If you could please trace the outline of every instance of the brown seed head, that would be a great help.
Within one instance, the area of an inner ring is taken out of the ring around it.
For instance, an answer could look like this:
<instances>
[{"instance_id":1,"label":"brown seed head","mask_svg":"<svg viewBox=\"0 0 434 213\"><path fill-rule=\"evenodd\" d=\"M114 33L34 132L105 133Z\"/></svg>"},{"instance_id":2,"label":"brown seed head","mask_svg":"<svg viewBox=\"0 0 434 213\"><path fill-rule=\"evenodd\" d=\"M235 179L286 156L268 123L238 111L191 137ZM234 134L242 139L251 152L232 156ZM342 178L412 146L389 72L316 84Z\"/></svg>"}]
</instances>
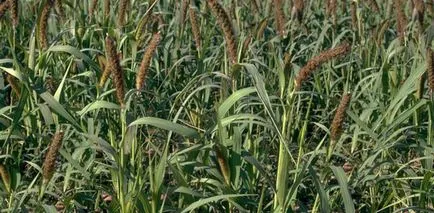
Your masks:
<instances>
[{"instance_id":1,"label":"brown seed head","mask_svg":"<svg viewBox=\"0 0 434 213\"><path fill-rule=\"evenodd\" d=\"M273 0L274 14L276 26L276 30L281 37L284 37L286 32L285 31L285 17L283 9L283 4L282 0Z\"/></svg>"},{"instance_id":2,"label":"brown seed head","mask_svg":"<svg viewBox=\"0 0 434 213\"><path fill-rule=\"evenodd\" d=\"M49 148L45 156L45 157L43 165L43 183L46 184L50 181L54 173L55 168L55 164L58 153L58 151L60 148L62 144L62 140L64 135L64 133L60 131L55 133L49 146Z\"/></svg>"},{"instance_id":3,"label":"brown seed head","mask_svg":"<svg viewBox=\"0 0 434 213\"><path fill-rule=\"evenodd\" d=\"M144 86L147 73L150 66L153 55L161 39L161 35L160 32L156 32L158 33L154 34L144 54L139 70L137 73L136 80L136 88L137 90L141 90Z\"/></svg>"},{"instance_id":4,"label":"brown seed head","mask_svg":"<svg viewBox=\"0 0 434 213\"><path fill-rule=\"evenodd\" d=\"M186 19L187 11L189 8L190 0L182 0L180 9L179 14L180 18L179 21L179 25L182 30L184 28L184 24Z\"/></svg>"},{"instance_id":5,"label":"brown seed head","mask_svg":"<svg viewBox=\"0 0 434 213\"><path fill-rule=\"evenodd\" d=\"M44 49L47 48L48 39L47 38L47 30L48 20L52 6L53 6L53 1L51 0L47 0L47 1L45 4L41 13L41 17L39 19L39 36L40 48Z\"/></svg>"},{"instance_id":6,"label":"brown seed head","mask_svg":"<svg viewBox=\"0 0 434 213\"><path fill-rule=\"evenodd\" d=\"M304 81L309 77L311 73L321 66L324 63L334 58L340 57L345 55L351 51L351 45L347 43L344 43L334 48L324 51L317 56L314 57L310 59L304 67L302 67L298 75L295 80L296 87L295 85L296 90L300 89L301 86Z\"/></svg>"},{"instance_id":7,"label":"brown seed head","mask_svg":"<svg viewBox=\"0 0 434 213\"><path fill-rule=\"evenodd\" d=\"M16 80L15 81L15 77L9 74L8 74L6 79L10 86L11 86L12 90L16 95L18 97L20 97L20 88Z\"/></svg>"},{"instance_id":8,"label":"brown seed head","mask_svg":"<svg viewBox=\"0 0 434 213\"><path fill-rule=\"evenodd\" d=\"M304 5L304 0L294 0L294 4L292 10L292 15L291 13L292 18L296 18L298 22L301 22L303 17Z\"/></svg>"},{"instance_id":9,"label":"brown seed head","mask_svg":"<svg viewBox=\"0 0 434 213\"><path fill-rule=\"evenodd\" d=\"M124 105L124 94L125 96L124 87L125 89L124 80L124 76L118 55L116 51L116 46L114 41L107 35L106 40L105 38L106 50L107 66L109 67L115 86L116 90L116 94L118 101L121 105L122 108Z\"/></svg>"},{"instance_id":10,"label":"brown seed head","mask_svg":"<svg viewBox=\"0 0 434 213\"><path fill-rule=\"evenodd\" d=\"M353 1L351 3L351 8L350 6L351 12L351 16L352 26L354 30L358 29L358 25L357 10L357 3Z\"/></svg>"},{"instance_id":11,"label":"brown seed head","mask_svg":"<svg viewBox=\"0 0 434 213\"><path fill-rule=\"evenodd\" d=\"M340 137L342 132L342 128L346 113L346 110L349 104L351 98L351 94L347 93L342 97L342 98L338 107L335 113L335 115L331 125L331 140L335 142L339 140Z\"/></svg>"},{"instance_id":12,"label":"brown seed head","mask_svg":"<svg viewBox=\"0 0 434 213\"><path fill-rule=\"evenodd\" d=\"M428 80L428 84L430 89L433 94L434 92L434 54L431 48L427 48L426 59L427 66Z\"/></svg>"},{"instance_id":13,"label":"brown seed head","mask_svg":"<svg viewBox=\"0 0 434 213\"><path fill-rule=\"evenodd\" d=\"M126 15L126 11L129 4L129 0L120 0L119 13L118 19L118 23L119 27L120 27L124 26L126 16L124 15Z\"/></svg>"},{"instance_id":14,"label":"brown seed head","mask_svg":"<svg viewBox=\"0 0 434 213\"><path fill-rule=\"evenodd\" d=\"M0 19L8 9L9 7L9 1L4 1L0 3Z\"/></svg>"},{"instance_id":15,"label":"brown seed head","mask_svg":"<svg viewBox=\"0 0 434 213\"><path fill-rule=\"evenodd\" d=\"M95 9L98 5L98 0L92 0L91 5L90 5L88 13L89 17L92 17L94 13Z\"/></svg>"},{"instance_id":16,"label":"brown seed head","mask_svg":"<svg viewBox=\"0 0 434 213\"><path fill-rule=\"evenodd\" d=\"M194 8L190 8L189 11L189 19L191 24L192 32L195 42L196 48L199 49L201 48L201 41L200 28L198 23L197 22L197 17L196 12Z\"/></svg>"},{"instance_id":17,"label":"brown seed head","mask_svg":"<svg viewBox=\"0 0 434 213\"><path fill-rule=\"evenodd\" d=\"M412 1L413 9L413 17L418 20L419 26L423 26L424 19L425 7L423 0L414 0Z\"/></svg>"},{"instance_id":18,"label":"brown seed head","mask_svg":"<svg viewBox=\"0 0 434 213\"><path fill-rule=\"evenodd\" d=\"M10 182L10 178L9 173L5 167L1 164L0 165L0 175L5 187L7 192L10 192L11 191Z\"/></svg>"},{"instance_id":19,"label":"brown seed head","mask_svg":"<svg viewBox=\"0 0 434 213\"><path fill-rule=\"evenodd\" d=\"M217 1L218 0L208 0L208 4L211 10L216 18L218 23L224 34L227 47L228 54L230 59L233 64L237 63L237 42L235 34L233 30L232 22L231 21L228 15L224 9Z\"/></svg>"},{"instance_id":20,"label":"brown seed head","mask_svg":"<svg viewBox=\"0 0 434 213\"><path fill-rule=\"evenodd\" d=\"M111 7L110 0L105 0L104 3L104 13L105 17L109 17L110 15L110 9Z\"/></svg>"},{"instance_id":21,"label":"brown seed head","mask_svg":"<svg viewBox=\"0 0 434 213\"><path fill-rule=\"evenodd\" d=\"M401 1L403 0L395 0L394 3L394 7L396 11L397 21L397 27L398 35L402 43L403 42L404 42L405 37L405 33L407 22L407 18L406 18L403 6L405 4Z\"/></svg>"},{"instance_id":22,"label":"brown seed head","mask_svg":"<svg viewBox=\"0 0 434 213\"><path fill-rule=\"evenodd\" d=\"M224 178L226 183L229 185L230 183L230 172L229 165L226 159L225 155L223 151L223 147L220 147L222 146L217 144L213 147L215 147L215 150L218 163L222 174Z\"/></svg>"},{"instance_id":23,"label":"brown seed head","mask_svg":"<svg viewBox=\"0 0 434 213\"><path fill-rule=\"evenodd\" d=\"M14 27L17 27L18 25L19 20L18 7L18 0L8 0L9 4L10 11L13 24Z\"/></svg>"}]
</instances>

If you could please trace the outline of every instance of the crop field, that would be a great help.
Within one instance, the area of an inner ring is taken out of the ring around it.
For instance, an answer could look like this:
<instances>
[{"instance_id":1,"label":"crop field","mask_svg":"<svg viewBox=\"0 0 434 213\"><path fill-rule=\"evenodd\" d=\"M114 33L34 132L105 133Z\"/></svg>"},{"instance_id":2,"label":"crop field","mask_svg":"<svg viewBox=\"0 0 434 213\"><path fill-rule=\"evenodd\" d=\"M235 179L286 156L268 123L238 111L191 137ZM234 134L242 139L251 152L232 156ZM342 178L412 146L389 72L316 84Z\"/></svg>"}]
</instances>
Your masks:
<instances>
[{"instance_id":1,"label":"crop field","mask_svg":"<svg viewBox=\"0 0 434 213\"><path fill-rule=\"evenodd\" d=\"M0 0L0 212L216 212L347 212L434 212L434 2L430 0L59 0Z\"/></svg>"}]
</instances>

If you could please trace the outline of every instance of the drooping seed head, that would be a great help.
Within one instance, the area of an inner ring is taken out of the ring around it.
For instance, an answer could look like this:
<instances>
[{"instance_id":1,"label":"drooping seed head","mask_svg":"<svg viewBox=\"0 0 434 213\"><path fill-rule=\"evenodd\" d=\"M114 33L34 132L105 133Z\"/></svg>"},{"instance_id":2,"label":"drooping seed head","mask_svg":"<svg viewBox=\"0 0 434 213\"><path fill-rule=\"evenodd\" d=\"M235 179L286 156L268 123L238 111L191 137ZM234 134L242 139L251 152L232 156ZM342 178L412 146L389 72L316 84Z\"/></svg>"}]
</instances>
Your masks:
<instances>
[{"instance_id":1,"label":"drooping seed head","mask_svg":"<svg viewBox=\"0 0 434 213\"><path fill-rule=\"evenodd\" d=\"M324 63L332 59L345 55L351 51L351 45L347 43L344 43L334 48L324 51L317 56L314 57L309 60L306 65L301 68L298 75L295 80L295 89L298 90L300 89L302 84L311 74L314 71L318 68Z\"/></svg>"},{"instance_id":2,"label":"drooping seed head","mask_svg":"<svg viewBox=\"0 0 434 213\"><path fill-rule=\"evenodd\" d=\"M228 54L230 59L233 64L237 63L237 40L234 32L233 29L232 23L228 15L224 9L217 1L218 0L208 0L208 5L216 18L218 23L224 34L227 47Z\"/></svg>"},{"instance_id":3,"label":"drooping seed head","mask_svg":"<svg viewBox=\"0 0 434 213\"><path fill-rule=\"evenodd\" d=\"M60 131L55 133L49 146L47 153L46 153L43 165L43 183L46 184L50 181L54 173L55 168L55 164L58 153L59 150L62 145L62 141L64 134L64 133Z\"/></svg>"}]
</instances>

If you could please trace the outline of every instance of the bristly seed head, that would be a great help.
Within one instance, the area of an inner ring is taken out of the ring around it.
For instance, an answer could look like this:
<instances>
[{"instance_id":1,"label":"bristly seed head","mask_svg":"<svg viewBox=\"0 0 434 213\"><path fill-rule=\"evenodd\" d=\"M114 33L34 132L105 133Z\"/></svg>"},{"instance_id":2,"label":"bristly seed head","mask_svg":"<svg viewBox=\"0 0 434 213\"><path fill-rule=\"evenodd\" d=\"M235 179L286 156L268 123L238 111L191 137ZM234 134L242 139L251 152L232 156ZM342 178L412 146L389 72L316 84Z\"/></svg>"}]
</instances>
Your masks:
<instances>
[{"instance_id":1,"label":"bristly seed head","mask_svg":"<svg viewBox=\"0 0 434 213\"><path fill-rule=\"evenodd\" d=\"M117 99L121 106L122 107L124 107L124 97L125 93L124 76L118 55L116 51L116 46L114 41L107 35L105 40L106 48L106 54L107 62L106 66L108 66L112 75L115 86Z\"/></svg>"},{"instance_id":2,"label":"bristly seed head","mask_svg":"<svg viewBox=\"0 0 434 213\"><path fill-rule=\"evenodd\" d=\"M342 98L338 107L331 125L331 131L330 129L331 135L331 140L335 142L339 140L340 137L342 132L342 128L344 121L347 107L348 107L351 98L351 94L350 93L346 93Z\"/></svg>"},{"instance_id":3,"label":"bristly seed head","mask_svg":"<svg viewBox=\"0 0 434 213\"><path fill-rule=\"evenodd\" d=\"M189 19L191 24L192 32L195 42L196 48L199 49L201 48L201 40L200 29L199 25L197 21L197 17L195 9L190 7L189 12Z\"/></svg>"},{"instance_id":4,"label":"bristly seed head","mask_svg":"<svg viewBox=\"0 0 434 213\"><path fill-rule=\"evenodd\" d=\"M41 13L41 17L39 19L39 36L40 48L44 49L48 47L47 30L48 20L50 13L51 9L53 6L53 0L47 0L47 1L45 4Z\"/></svg>"},{"instance_id":5,"label":"bristly seed head","mask_svg":"<svg viewBox=\"0 0 434 213\"><path fill-rule=\"evenodd\" d=\"M144 54L139 70L137 73L136 80L136 88L137 90L141 90L144 86L147 73L150 66L153 55L161 39L161 34L162 33L158 32L153 35L153 36Z\"/></svg>"},{"instance_id":6,"label":"bristly seed head","mask_svg":"<svg viewBox=\"0 0 434 213\"><path fill-rule=\"evenodd\" d=\"M427 66L428 80L428 84L432 94L433 92L434 94L434 54L431 48L427 48L426 59Z\"/></svg>"},{"instance_id":7,"label":"bristly seed head","mask_svg":"<svg viewBox=\"0 0 434 213\"><path fill-rule=\"evenodd\" d=\"M222 29L225 37L225 39L227 46L228 54L230 59L233 64L237 63L237 40L234 32L233 29L232 23L228 15L224 9L217 1L218 0L208 0L208 4L211 9L213 13L216 17L221 29Z\"/></svg>"},{"instance_id":8,"label":"bristly seed head","mask_svg":"<svg viewBox=\"0 0 434 213\"><path fill-rule=\"evenodd\" d=\"M123 27L125 23L126 13L127 8L129 4L129 0L120 0L119 12L118 17L118 23L119 27Z\"/></svg>"},{"instance_id":9,"label":"bristly seed head","mask_svg":"<svg viewBox=\"0 0 434 213\"><path fill-rule=\"evenodd\" d=\"M283 10L283 2L280 0L274 0L273 3L274 8L274 12L276 27L278 34L282 37L284 37L286 33L285 30L285 16Z\"/></svg>"},{"instance_id":10,"label":"bristly seed head","mask_svg":"<svg viewBox=\"0 0 434 213\"><path fill-rule=\"evenodd\" d=\"M18 12L19 14L18 7L18 0L8 0L9 4L10 11L13 24L14 27L16 28L18 26L19 20L19 16Z\"/></svg>"},{"instance_id":11,"label":"bristly seed head","mask_svg":"<svg viewBox=\"0 0 434 213\"><path fill-rule=\"evenodd\" d=\"M58 153L59 150L62 145L62 140L64 135L65 134L61 131L55 133L49 146L49 148L45 156L45 157L43 165L43 184L47 184L51 179L54 173L55 168L55 164Z\"/></svg>"},{"instance_id":12,"label":"bristly seed head","mask_svg":"<svg viewBox=\"0 0 434 213\"><path fill-rule=\"evenodd\" d=\"M345 55L351 51L351 45L347 43L344 43L332 49L327 50L314 57L309 60L305 66L301 68L298 75L295 80L295 89L298 90L300 89L303 82L309 77L311 73L321 66L324 63L334 58L340 57Z\"/></svg>"}]
</instances>

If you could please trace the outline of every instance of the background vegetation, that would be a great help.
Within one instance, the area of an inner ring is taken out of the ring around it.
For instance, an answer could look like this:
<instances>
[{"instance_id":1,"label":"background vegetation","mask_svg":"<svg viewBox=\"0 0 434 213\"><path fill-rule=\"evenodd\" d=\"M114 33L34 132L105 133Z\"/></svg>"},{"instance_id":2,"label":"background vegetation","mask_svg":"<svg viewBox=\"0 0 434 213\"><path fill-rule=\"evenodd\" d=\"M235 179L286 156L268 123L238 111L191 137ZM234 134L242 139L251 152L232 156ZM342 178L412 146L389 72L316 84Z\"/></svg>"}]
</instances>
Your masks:
<instances>
[{"instance_id":1,"label":"background vegetation","mask_svg":"<svg viewBox=\"0 0 434 213\"><path fill-rule=\"evenodd\" d=\"M434 25L429 25L434 15L432 1L412 0L323 1L309 0L92 0L1 0L0 5L0 69L2 73L0 111L0 206L3 212L263 212L433 212L434 192L433 162L434 146L434 77L432 45Z\"/></svg>"}]
</instances>

